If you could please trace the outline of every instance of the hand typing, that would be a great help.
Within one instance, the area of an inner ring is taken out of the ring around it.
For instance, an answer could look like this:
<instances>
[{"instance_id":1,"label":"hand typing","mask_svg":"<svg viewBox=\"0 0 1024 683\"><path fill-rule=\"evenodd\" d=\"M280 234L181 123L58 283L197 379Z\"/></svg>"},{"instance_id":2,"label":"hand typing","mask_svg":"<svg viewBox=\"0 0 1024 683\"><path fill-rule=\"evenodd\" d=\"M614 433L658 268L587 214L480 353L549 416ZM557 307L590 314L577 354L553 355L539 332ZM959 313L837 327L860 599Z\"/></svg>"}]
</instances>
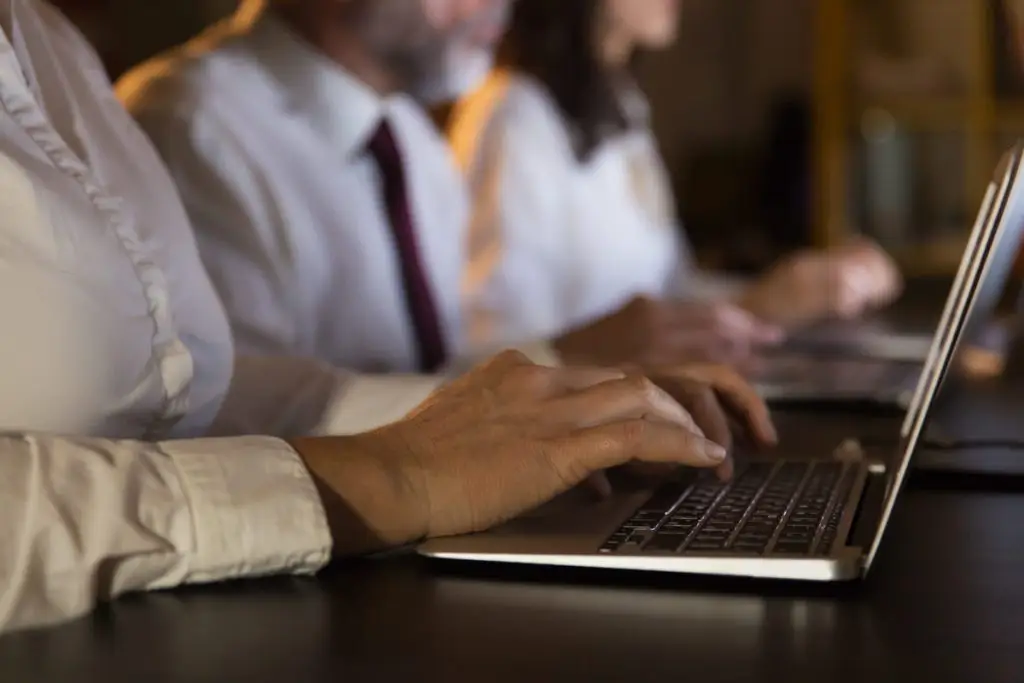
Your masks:
<instances>
[{"instance_id":1,"label":"hand typing","mask_svg":"<svg viewBox=\"0 0 1024 683\"><path fill-rule=\"evenodd\" d=\"M508 352L443 388L405 420L368 434L330 439L297 439L294 445L318 483L340 555L362 553L425 538L483 530L532 509L606 469L635 461L709 468L720 467L727 458L726 448L709 440L688 411L663 390L641 376L594 368L545 368L531 364L521 354Z\"/></svg>"},{"instance_id":2,"label":"hand typing","mask_svg":"<svg viewBox=\"0 0 1024 683\"><path fill-rule=\"evenodd\" d=\"M688 362L723 362L745 357L758 348L779 343L782 339L782 331L774 325L764 323L748 311L727 302L685 302L659 301L643 297L635 299L618 311L568 333L555 342L555 346L566 363L612 366L631 364L650 366Z\"/></svg>"},{"instance_id":3,"label":"hand typing","mask_svg":"<svg viewBox=\"0 0 1024 683\"><path fill-rule=\"evenodd\" d=\"M842 247L821 251L807 250L788 257L774 267L746 293L741 302L746 309L763 318L784 325L797 325L828 317L852 318L891 302L902 292L902 279L896 266L886 254L870 241L859 239Z\"/></svg>"}]
</instances>

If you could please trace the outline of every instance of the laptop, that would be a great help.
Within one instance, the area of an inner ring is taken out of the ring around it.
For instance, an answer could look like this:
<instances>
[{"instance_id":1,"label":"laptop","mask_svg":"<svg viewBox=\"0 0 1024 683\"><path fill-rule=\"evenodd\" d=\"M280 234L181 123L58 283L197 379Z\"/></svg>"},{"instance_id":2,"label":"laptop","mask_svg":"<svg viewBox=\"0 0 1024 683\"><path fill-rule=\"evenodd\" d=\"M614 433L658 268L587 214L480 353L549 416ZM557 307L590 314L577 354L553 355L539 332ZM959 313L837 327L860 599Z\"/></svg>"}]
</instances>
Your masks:
<instances>
[{"instance_id":1,"label":"laptop","mask_svg":"<svg viewBox=\"0 0 1024 683\"><path fill-rule=\"evenodd\" d=\"M852 354L849 348L827 350L824 346L812 347L803 344L768 355L747 375L769 403L866 403L903 410L907 408L917 385L924 358L914 347L913 335L894 335L887 350L882 348L885 335L877 327L869 326L878 335L870 345L860 347L860 355ZM1019 145L1004 156L987 191L953 284L947 297L947 306L959 296L971 273L983 266L978 245L985 228L997 212L1016 214L1022 211L1024 176L1020 171L1023 156ZM1024 236L1024 222L1010 221L999 254L1007 256L986 269L982 287L968 313L967 338L975 342L982 337L994 315L1011 274L1013 263ZM855 336L855 327L850 327L850 334ZM931 349L933 336L927 337Z\"/></svg>"},{"instance_id":2,"label":"laptop","mask_svg":"<svg viewBox=\"0 0 1024 683\"><path fill-rule=\"evenodd\" d=\"M815 581L842 581L865 577L873 564L934 401L965 332L971 310L981 292L980 281L993 265L990 253L1001 250L1009 221L1021 219L1020 211L1008 216L1009 194L992 191L986 216L972 233L972 248L977 257L965 260L944 311L904 422L898 447L889 461L869 457L853 435L829 453L807 458L774 458L758 456L737 459L735 475L730 482L720 482L712 473L685 470L655 482L632 479L622 470L614 481L614 494L600 501L579 488L515 520L485 533L431 540L417 549L424 556L447 560L614 569Z\"/></svg>"}]
</instances>

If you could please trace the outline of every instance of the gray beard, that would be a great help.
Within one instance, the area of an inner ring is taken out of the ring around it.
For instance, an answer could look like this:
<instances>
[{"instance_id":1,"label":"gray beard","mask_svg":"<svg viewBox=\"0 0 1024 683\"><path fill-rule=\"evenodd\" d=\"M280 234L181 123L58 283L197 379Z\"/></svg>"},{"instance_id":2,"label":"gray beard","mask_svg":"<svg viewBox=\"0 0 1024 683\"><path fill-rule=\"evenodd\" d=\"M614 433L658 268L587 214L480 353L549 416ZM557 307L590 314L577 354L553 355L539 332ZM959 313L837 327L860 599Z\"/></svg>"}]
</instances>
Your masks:
<instances>
[{"instance_id":1,"label":"gray beard","mask_svg":"<svg viewBox=\"0 0 1024 683\"><path fill-rule=\"evenodd\" d=\"M457 100L466 95L478 86L486 76L493 64L493 55L488 51L477 48L466 48L452 45L447 49L442 67L431 75L424 75L417 83L411 94L429 105L441 104Z\"/></svg>"}]
</instances>

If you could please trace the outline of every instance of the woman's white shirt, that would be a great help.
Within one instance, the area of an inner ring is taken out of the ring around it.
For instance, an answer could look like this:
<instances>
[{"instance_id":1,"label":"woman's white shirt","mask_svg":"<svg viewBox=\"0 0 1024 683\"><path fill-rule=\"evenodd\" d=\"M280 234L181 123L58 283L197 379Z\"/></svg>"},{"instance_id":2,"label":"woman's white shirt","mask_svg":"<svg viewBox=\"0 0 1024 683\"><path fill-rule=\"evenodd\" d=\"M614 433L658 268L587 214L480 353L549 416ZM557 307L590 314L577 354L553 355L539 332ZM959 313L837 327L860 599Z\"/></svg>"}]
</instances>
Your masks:
<instances>
[{"instance_id":1,"label":"woman's white shirt","mask_svg":"<svg viewBox=\"0 0 1024 683\"><path fill-rule=\"evenodd\" d=\"M632 123L630 130L606 140L582 163L575 152L571 132L552 97L538 82L523 76L496 69L477 91L458 104L450 130L452 145L469 182L473 201L467 267L463 285L467 337L472 348L485 349L529 339L554 338L575 326L612 312L640 294L659 298L673 293L690 269L689 249L679 229L669 182L650 127L646 102L638 91L630 91L623 100Z\"/></svg>"},{"instance_id":2,"label":"woman's white shirt","mask_svg":"<svg viewBox=\"0 0 1024 683\"><path fill-rule=\"evenodd\" d=\"M38 0L0 0L0 322L0 630L50 624L82 614L98 601L132 591L270 573L315 571L329 559L332 541L317 490L294 450L276 437L322 431L359 432L400 416L428 394L437 379L355 377L309 360L278 358L235 358L225 315L202 267L182 204L155 151L115 98L97 57L82 37L52 6Z\"/></svg>"}]
</instances>

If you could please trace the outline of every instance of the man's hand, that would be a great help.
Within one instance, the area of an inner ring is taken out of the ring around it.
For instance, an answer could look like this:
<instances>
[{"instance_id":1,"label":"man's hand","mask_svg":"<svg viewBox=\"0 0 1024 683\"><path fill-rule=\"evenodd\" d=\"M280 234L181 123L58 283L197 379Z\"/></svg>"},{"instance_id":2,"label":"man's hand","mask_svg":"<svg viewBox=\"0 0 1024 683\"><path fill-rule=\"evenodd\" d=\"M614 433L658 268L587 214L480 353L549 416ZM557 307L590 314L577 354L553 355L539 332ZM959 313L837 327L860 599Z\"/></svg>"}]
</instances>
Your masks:
<instances>
[{"instance_id":1,"label":"man's hand","mask_svg":"<svg viewBox=\"0 0 1024 683\"><path fill-rule=\"evenodd\" d=\"M635 461L706 467L719 467L727 456L726 449L708 440L686 410L649 380L617 371L582 368L551 369L530 364L521 354L509 352L438 391L407 419L367 434L329 439L300 439L292 442L316 481L323 498L339 555L358 554L427 538L483 530L532 509L606 469Z\"/></svg>"},{"instance_id":2,"label":"man's hand","mask_svg":"<svg viewBox=\"0 0 1024 683\"><path fill-rule=\"evenodd\" d=\"M669 366L645 370L629 369L630 374L646 376L685 408L708 439L726 447L729 457L716 468L716 474L723 480L729 480L734 472L732 457L735 428L750 437L754 444L761 447L777 446L778 437L767 405L752 386L730 366L708 365ZM633 466L634 470L662 477L670 470L670 466L661 464L640 464ZM601 495L611 494L611 487L606 477L600 473L593 476L589 483Z\"/></svg>"},{"instance_id":3,"label":"man's hand","mask_svg":"<svg viewBox=\"0 0 1024 683\"><path fill-rule=\"evenodd\" d=\"M718 365L691 365L648 370L646 374L654 383L675 399L685 408L708 439L725 447L732 455L733 441L733 425L737 426L760 447L777 446L778 437L767 405L752 386L738 373L730 367ZM728 479L732 474L732 461L731 456L716 469L721 478Z\"/></svg>"},{"instance_id":4,"label":"man's hand","mask_svg":"<svg viewBox=\"0 0 1024 683\"><path fill-rule=\"evenodd\" d=\"M903 284L897 267L884 251L868 240L858 239L845 246L825 251L806 250L788 257L775 266L758 282L751 287L740 302L744 308L765 319L784 325L798 325L829 317L852 318L892 302L901 293Z\"/></svg>"},{"instance_id":5,"label":"man's hand","mask_svg":"<svg viewBox=\"0 0 1024 683\"><path fill-rule=\"evenodd\" d=\"M843 246L831 251L838 257L852 263L864 271L865 277L871 284L867 306L873 308L885 306L896 300L903 291L904 282L898 266L888 253L871 240L864 238L855 238Z\"/></svg>"},{"instance_id":6,"label":"man's hand","mask_svg":"<svg viewBox=\"0 0 1024 683\"><path fill-rule=\"evenodd\" d=\"M782 331L778 327L764 323L746 310L727 302L676 302L637 298L618 311L569 333L555 341L555 347L567 364L590 364L608 366L631 364L647 366L688 362L722 362L744 357L763 346L776 344L782 340Z\"/></svg>"}]
</instances>

